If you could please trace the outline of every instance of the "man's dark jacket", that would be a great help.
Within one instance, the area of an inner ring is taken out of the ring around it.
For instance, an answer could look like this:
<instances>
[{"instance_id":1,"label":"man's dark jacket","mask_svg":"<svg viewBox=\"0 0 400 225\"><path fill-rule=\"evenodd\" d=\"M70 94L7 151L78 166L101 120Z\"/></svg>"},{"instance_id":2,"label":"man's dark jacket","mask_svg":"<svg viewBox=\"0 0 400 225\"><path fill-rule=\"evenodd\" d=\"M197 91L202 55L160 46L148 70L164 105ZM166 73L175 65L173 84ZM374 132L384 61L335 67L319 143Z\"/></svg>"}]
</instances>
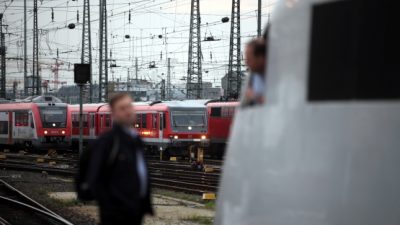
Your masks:
<instances>
[{"instance_id":1,"label":"man's dark jacket","mask_svg":"<svg viewBox=\"0 0 400 225\"><path fill-rule=\"evenodd\" d=\"M143 143L139 136L135 137L131 135L122 127L118 125L114 125L112 129L102 135L90 146L89 151L93 151L89 162L88 179L89 185L93 195L99 203L100 207L100 213L113 214L114 211L118 216L122 214L136 216L141 216L145 214L153 214L150 196L150 182L147 168L146 170L147 188L145 197L140 197L140 181L137 169L137 151L141 151L144 160ZM119 147L114 162L110 164L110 156L114 144L118 144Z\"/></svg>"}]
</instances>

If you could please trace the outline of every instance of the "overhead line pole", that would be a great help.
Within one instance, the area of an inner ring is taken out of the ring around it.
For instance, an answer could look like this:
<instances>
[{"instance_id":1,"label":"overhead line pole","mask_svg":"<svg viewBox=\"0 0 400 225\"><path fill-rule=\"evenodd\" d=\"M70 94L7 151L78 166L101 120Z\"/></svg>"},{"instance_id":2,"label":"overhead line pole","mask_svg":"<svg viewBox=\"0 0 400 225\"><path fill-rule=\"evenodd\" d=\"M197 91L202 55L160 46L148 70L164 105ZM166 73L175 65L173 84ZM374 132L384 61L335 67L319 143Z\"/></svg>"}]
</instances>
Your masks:
<instances>
[{"instance_id":1,"label":"overhead line pole","mask_svg":"<svg viewBox=\"0 0 400 225\"><path fill-rule=\"evenodd\" d=\"M38 0L34 0L34 5L33 12L34 16L33 37L33 86L32 95L40 95L41 93L41 86L39 72L39 54L38 31L39 33L38 24L38 8L37 6Z\"/></svg>"},{"instance_id":2,"label":"overhead line pole","mask_svg":"<svg viewBox=\"0 0 400 225\"><path fill-rule=\"evenodd\" d=\"M107 35L107 13L106 0L100 0L100 8L99 31L99 53L100 57L99 62L99 102L103 102L107 100L108 96L108 51L107 44L108 46Z\"/></svg>"},{"instance_id":3,"label":"overhead line pole","mask_svg":"<svg viewBox=\"0 0 400 225\"><path fill-rule=\"evenodd\" d=\"M166 90L167 94L167 100L171 100L172 96L171 89L171 74L170 63L171 59L169 57L168 59L168 63L167 78L167 86Z\"/></svg>"},{"instance_id":4,"label":"overhead line pole","mask_svg":"<svg viewBox=\"0 0 400 225\"><path fill-rule=\"evenodd\" d=\"M1 56L0 65L0 98L6 98L6 59L5 61L6 55L5 39L5 35L3 32L3 15L4 14L0 13L0 58Z\"/></svg>"},{"instance_id":5,"label":"overhead line pole","mask_svg":"<svg viewBox=\"0 0 400 225\"><path fill-rule=\"evenodd\" d=\"M88 0L84 0L83 9L83 13L82 32L82 36L81 63L83 64L85 63L90 64L91 68L92 66L92 61L91 32L90 11L90 1ZM93 101L93 93L92 82L93 78L92 76L92 72L90 72L90 83L85 85L86 89L89 89L89 102L92 103Z\"/></svg>"},{"instance_id":6,"label":"overhead line pole","mask_svg":"<svg viewBox=\"0 0 400 225\"><path fill-rule=\"evenodd\" d=\"M24 0L24 56L23 61L24 59L23 65L24 63L24 92L25 96L28 96L28 92L27 81L28 80L27 73L27 0Z\"/></svg>"},{"instance_id":7,"label":"overhead line pole","mask_svg":"<svg viewBox=\"0 0 400 225\"><path fill-rule=\"evenodd\" d=\"M262 1L260 0L258 0L258 11L257 26L257 36L260 37L261 37L261 24L262 8Z\"/></svg>"},{"instance_id":8,"label":"overhead line pole","mask_svg":"<svg viewBox=\"0 0 400 225\"><path fill-rule=\"evenodd\" d=\"M227 88L226 97L233 98L237 99L239 97L242 79L241 62L241 53L240 20L240 0L232 0L231 28L230 35L229 63L227 81Z\"/></svg>"},{"instance_id":9,"label":"overhead line pole","mask_svg":"<svg viewBox=\"0 0 400 225\"><path fill-rule=\"evenodd\" d=\"M186 90L187 88L187 99L202 99L202 74L201 39L200 28L201 24L200 13L200 0L192 0L191 3L190 31L189 38L188 62L187 81Z\"/></svg>"}]
</instances>

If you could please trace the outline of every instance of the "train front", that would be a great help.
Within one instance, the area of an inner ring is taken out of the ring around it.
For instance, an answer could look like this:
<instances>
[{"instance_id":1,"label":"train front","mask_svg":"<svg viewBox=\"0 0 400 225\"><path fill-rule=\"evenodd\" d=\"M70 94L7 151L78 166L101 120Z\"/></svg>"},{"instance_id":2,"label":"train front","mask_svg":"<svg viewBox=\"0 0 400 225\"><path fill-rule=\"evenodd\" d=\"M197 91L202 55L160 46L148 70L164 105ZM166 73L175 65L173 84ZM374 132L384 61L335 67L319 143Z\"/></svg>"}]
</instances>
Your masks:
<instances>
[{"instance_id":1,"label":"train front","mask_svg":"<svg viewBox=\"0 0 400 225\"><path fill-rule=\"evenodd\" d=\"M38 143L35 144L43 148L58 148L56 149L64 148L68 148L70 141L70 135L71 131L68 125L68 115L67 111L68 109L67 104L63 103L37 103L38 108L39 118L38 118L40 122L37 127Z\"/></svg>"},{"instance_id":2,"label":"train front","mask_svg":"<svg viewBox=\"0 0 400 225\"><path fill-rule=\"evenodd\" d=\"M187 150L195 150L198 148L207 147L209 144L209 139L207 136L207 115L206 108L200 107L181 107L177 108L170 108L170 117L169 115L171 129L169 136L171 143L172 147L178 150L183 150L183 152L187 152Z\"/></svg>"}]
</instances>

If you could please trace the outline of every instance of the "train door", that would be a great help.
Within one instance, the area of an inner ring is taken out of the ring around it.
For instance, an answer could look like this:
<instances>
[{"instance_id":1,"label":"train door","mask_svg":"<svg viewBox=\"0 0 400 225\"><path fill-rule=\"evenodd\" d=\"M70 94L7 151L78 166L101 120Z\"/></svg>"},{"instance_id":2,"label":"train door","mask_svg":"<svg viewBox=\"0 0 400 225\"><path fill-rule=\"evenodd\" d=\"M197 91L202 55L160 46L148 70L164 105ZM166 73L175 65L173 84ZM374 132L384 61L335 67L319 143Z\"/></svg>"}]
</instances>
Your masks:
<instances>
[{"instance_id":1,"label":"train door","mask_svg":"<svg viewBox=\"0 0 400 225\"><path fill-rule=\"evenodd\" d=\"M89 135L90 137L94 137L96 132L95 129L96 125L95 127L95 113L89 113Z\"/></svg>"},{"instance_id":2,"label":"train door","mask_svg":"<svg viewBox=\"0 0 400 225\"><path fill-rule=\"evenodd\" d=\"M8 144L9 142L9 113L7 112L0 112L0 143L3 144Z\"/></svg>"},{"instance_id":3,"label":"train door","mask_svg":"<svg viewBox=\"0 0 400 225\"><path fill-rule=\"evenodd\" d=\"M31 111L30 110L28 119L29 129L29 134L28 134L30 138L36 138L35 126L33 116L33 112Z\"/></svg>"},{"instance_id":4,"label":"train door","mask_svg":"<svg viewBox=\"0 0 400 225\"><path fill-rule=\"evenodd\" d=\"M8 112L8 118L9 116L8 123L8 144L13 144L13 114L12 112Z\"/></svg>"},{"instance_id":5,"label":"train door","mask_svg":"<svg viewBox=\"0 0 400 225\"><path fill-rule=\"evenodd\" d=\"M159 142L162 143L163 139L163 131L164 127L163 126L164 122L164 118L163 113L159 113Z\"/></svg>"}]
</instances>

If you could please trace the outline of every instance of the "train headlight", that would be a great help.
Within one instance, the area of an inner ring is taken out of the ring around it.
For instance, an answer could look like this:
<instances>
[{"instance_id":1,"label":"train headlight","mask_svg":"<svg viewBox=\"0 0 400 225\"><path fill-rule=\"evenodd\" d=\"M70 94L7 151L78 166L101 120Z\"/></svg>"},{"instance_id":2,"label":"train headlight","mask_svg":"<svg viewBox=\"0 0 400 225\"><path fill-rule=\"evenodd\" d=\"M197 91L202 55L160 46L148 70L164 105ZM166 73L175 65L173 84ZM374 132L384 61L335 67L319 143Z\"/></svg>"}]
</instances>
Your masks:
<instances>
[{"instance_id":1,"label":"train headlight","mask_svg":"<svg viewBox=\"0 0 400 225\"><path fill-rule=\"evenodd\" d=\"M192 127L190 126L189 125L188 130L192 130Z\"/></svg>"},{"instance_id":2,"label":"train headlight","mask_svg":"<svg viewBox=\"0 0 400 225\"><path fill-rule=\"evenodd\" d=\"M51 125L54 127L57 125L54 123Z\"/></svg>"},{"instance_id":3,"label":"train headlight","mask_svg":"<svg viewBox=\"0 0 400 225\"><path fill-rule=\"evenodd\" d=\"M64 136L65 132L63 129L61 132Z\"/></svg>"},{"instance_id":4,"label":"train headlight","mask_svg":"<svg viewBox=\"0 0 400 225\"><path fill-rule=\"evenodd\" d=\"M46 130L44 130L44 134L47 135L48 133L48 131Z\"/></svg>"},{"instance_id":5,"label":"train headlight","mask_svg":"<svg viewBox=\"0 0 400 225\"><path fill-rule=\"evenodd\" d=\"M203 140L207 139L206 138L206 135L202 135L201 138Z\"/></svg>"},{"instance_id":6,"label":"train headlight","mask_svg":"<svg viewBox=\"0 0 400 225\"><path fill-rule=\"evenodd\" d=\"M178 139L178 135L176 135L175 134L174 139Z\"/></svg>"}]
</instances>

